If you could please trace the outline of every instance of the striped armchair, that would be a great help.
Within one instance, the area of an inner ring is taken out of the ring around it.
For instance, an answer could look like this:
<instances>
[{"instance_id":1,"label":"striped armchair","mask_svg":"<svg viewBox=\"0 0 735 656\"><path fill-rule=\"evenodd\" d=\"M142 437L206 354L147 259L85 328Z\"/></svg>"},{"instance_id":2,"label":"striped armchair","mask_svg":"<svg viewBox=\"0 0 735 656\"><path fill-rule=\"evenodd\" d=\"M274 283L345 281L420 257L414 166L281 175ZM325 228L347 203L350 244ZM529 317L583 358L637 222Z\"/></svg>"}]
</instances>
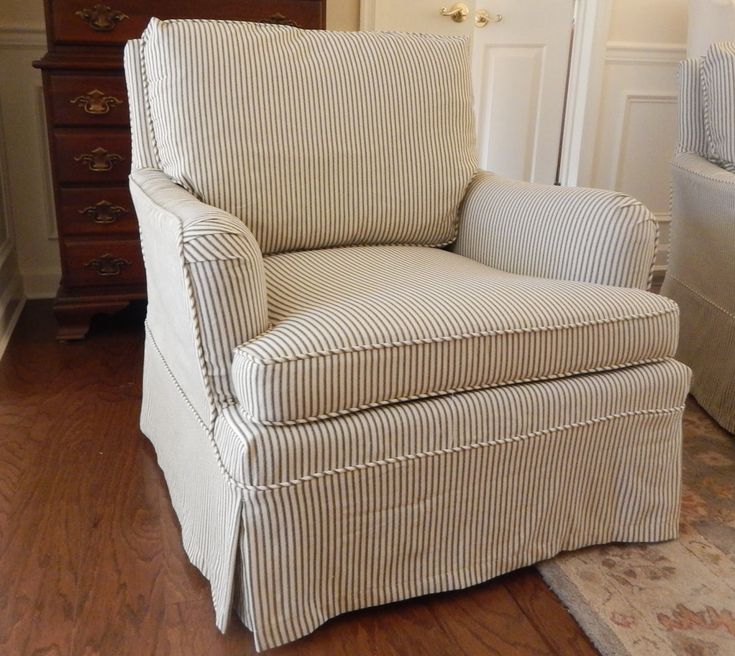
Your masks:
<instances>
[{"instance_id":1,"label":"striped armchair","mask_svg":"<svg viewBox=\"0 0 735 656\"><path fill-rule=\"evenodd\" d=\"M672 165L672 227L670 260L662 292L681 306L681 340L677 356L693 369L692 393L705 410L729 432L735 433L735 43L712 44L706 57L687 60L680 64L679 141ZM708 94L703 87L706 80L710 81Z\"/></svg>"},{"instance_id":2,"label":"striped armchair","mask_svg":"<svg viewBox=\"0 0 735 656\"><path fill-rule=\"evenodd\" d=\"M677 345L677 306L646 291L654 255L657 225L643 205L619 193L524 184L477 170L467 45L462 39L407 34L311 32L280 26L227 22L153 20L140 41L130 41L125 52L135 159L129 183L140 222L149 293L142 429L154 444L181 524L184 549L211 583L217 626L224 632L233 610L252 631L258 650L295 640L341 612L471 585L570 549L611 541L658 541L676 538L679 505L681 417L690 371L672 359Z\"/></svg>"}]
</instances>

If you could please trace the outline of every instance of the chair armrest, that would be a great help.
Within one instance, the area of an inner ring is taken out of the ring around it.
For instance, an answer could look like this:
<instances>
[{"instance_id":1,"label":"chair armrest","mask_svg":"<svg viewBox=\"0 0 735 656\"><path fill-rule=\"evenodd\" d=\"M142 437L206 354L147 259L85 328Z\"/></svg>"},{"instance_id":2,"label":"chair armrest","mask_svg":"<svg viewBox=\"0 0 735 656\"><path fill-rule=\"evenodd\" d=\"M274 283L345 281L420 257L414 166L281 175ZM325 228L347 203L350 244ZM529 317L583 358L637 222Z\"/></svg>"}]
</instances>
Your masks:
<instances>
[{"instance_id":1,"label":"chair armrest","mask_svg":"<svg viewBox=\"0 0 735 656\"><path fill-rule=\"evenodd\" d=\"M684 286L689 294L695 294L735 322L735 174L728 171L693 153L677 154L672 163L672 203L671 248L668 268L662 291L677 300L685 290L675 290L676 285Z\"/></svg>"},{"instance_id":2,"label":"chair armrest","mask_svg":"<svg viewBox=\"0 0 735 656\"><path fill-rule=\"evenodd\" d=\"M484 171L476 177L469 188L460 211L460 229L453 250L457 253L504 271L537 277L570 280L644 289L649 287L656 248L658 231L655 217L639 202L621 193L584 188L560 187L515 181Z\"/></svg>"},{"instance_id":3,"label":"chair armrest","mask_svg":"<svg viewBox=\"0 0 735 656\"><path fill-rule=\"evenodd\" d=\"M221 407L235 402L230 374L233 349L267 329L267 302L265 276L261 251L253 235L239 219L223 211L203 203L173 182L163 172L153 169L142 169L131 172L130 187L139 222L147 277L148 297L147 327L150 335L182 391L202 420L209 426Z\"/></svg>"}]
</instances>

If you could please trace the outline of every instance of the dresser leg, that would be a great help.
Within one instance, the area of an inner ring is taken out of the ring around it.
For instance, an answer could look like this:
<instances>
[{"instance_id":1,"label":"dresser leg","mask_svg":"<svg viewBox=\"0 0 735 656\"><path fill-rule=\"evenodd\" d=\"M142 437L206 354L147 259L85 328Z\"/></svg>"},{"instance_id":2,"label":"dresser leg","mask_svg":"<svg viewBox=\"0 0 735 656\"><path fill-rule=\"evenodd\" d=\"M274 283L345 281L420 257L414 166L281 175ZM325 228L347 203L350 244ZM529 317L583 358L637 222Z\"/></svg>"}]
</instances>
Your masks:
<instances>
[{"instance_id":1,"label":"dresser leg","mask_svg":"<svg viewBox=\"0 0 735 656\"><path fill-rule=\"evenodd\" d=\"M71 298L58 295L54 304L54 312L58 326L56 336L57 340L64 341L82 340L86 337L93 317L99 314L112 314L126 308L130 304L131 298L106 299L98 297L93 299Z\"/></svg>"}]
</instances>

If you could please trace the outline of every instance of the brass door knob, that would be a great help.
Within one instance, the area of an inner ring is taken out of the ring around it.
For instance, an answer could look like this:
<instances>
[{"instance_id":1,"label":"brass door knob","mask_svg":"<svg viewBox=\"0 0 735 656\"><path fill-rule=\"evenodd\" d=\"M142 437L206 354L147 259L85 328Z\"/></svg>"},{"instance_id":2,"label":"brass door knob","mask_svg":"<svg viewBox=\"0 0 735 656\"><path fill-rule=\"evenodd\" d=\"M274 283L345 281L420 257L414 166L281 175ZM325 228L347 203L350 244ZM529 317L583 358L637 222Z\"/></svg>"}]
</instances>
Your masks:
<instances>
[{"instance_id":1,"label":"brass door knob","mask_svg":"<svg viewBox=\"0 0 735 656\"><path fill-rule=\"evenodd\" d=\"M487 10L481 9L477 11L475 18L475 23L478 28L482 28L486 27L489 23L498 23L503 20L503 16L499 14L491 15Z\"/></svg>"},{"instance_id":2,"label":"brass door knob","mask_svg":"<svg viewBox=\"0 0 735 656\"><path fill-rule=\"evenodd\" d=\"M455 3L450 8L442 7L439 13L443 16L449 17L454 21L458 23L465 21L469 15L470 11L468 6L463 3Z\"/></svg>"}]
</instances>

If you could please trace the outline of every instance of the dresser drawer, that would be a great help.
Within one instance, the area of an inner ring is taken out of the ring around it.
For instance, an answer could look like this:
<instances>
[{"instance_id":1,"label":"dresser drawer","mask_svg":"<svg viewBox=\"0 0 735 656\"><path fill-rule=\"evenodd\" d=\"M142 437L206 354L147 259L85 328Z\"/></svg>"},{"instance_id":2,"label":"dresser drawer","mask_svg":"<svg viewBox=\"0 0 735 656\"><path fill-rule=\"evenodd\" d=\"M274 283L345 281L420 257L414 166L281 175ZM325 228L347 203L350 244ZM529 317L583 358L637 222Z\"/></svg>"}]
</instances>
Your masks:
<instances>
[{"instance_id":1,"label":"dresser drawer","mask_svg":"<svg viewBox=\"0 0 735 656\"><path fill-rule=\"evenodd\" d=\"M234 2L204 2L200 0L161 0L153 6L150 0L68 0L52 0L50 15L52 19L52 42L58 44L73 44L122 45L129 39L138 37L146 26L152 14L162 19L171 18L199 18L264 21L290 24L315 28L324 26L322 2L315 0L254 0Z\"/></svg>"},{"instance_id":2,"label":"dresser drawer","mask_svg":"<svg viewBox=\"0 0 735 656\"><path fill-rule=\"evenodd\" d=\"M116 239L87 241L66 239L61 242L64 255L64 286L75 287L137 284L146 281L139 241L134 239Z\"/></svg>"},{"instance_id":3,"label":"dresser drawer","mask_svg":"<svg viewBox=\"0 0 735 656\"><path fill-rule=\"evenodd\" d=\"M52 33L53 42L57 44L106 45L122 45L128 40L140 36L150 17L155 11L148 0L74 0L53 0L51 13L53 26Z\"/></svg>"},{"instance_id":4,"label":"dresser drawer","mask_svg":"<svg viewBox=\"0 0 735 656\"><path fill-rule=\"evenodd\" d=\"M127 126L129 122L129 111L124 77L120 75L78 75L50 74L48 91L52 115L51 120L54 125L85 126L103 125L116 126Z\"/></svg>"},{"instance_id":5,"label":"dresser drawer","mask_svg":"<svg viewBox=\"0 0 735 656\"><path fill-rule=\"evenodd\" d=\"M58 223L61 234L65 236L74 235L138 234L138 225L129 191L123 187L97 187L93 188L60 188L59 193L59 210Z\"/></svg>"},{"instance_id":6,"label":"dresser drawer","mask_svg":"<svg viewBox=\"0 0 735 656\"><path fill-rule=\"evenodd\" d=\"M73 183L93 183L97 184L126 183L131 167L131 148L129 131L125 129L55 129L52 137L57 181L62 184Z\"/></svg>"},{"instance_id":7,"label":"dresser drawer","mask_svg":"<svg viewBox=\"0 0 735 656\"><path fill-rule=\"evenodd\" d=\"M178 16L189 18L204 18L230 20L238 20L290 25L305 28L325 28L325 18L322 0L249 0L245 2L225 2L205 4L199 0L186 0L184 4L186 8L186 16L179 14L180 4L172 1L164 15L155 14L161 18L174 18Z\"/></svg>"}]
</instances>

